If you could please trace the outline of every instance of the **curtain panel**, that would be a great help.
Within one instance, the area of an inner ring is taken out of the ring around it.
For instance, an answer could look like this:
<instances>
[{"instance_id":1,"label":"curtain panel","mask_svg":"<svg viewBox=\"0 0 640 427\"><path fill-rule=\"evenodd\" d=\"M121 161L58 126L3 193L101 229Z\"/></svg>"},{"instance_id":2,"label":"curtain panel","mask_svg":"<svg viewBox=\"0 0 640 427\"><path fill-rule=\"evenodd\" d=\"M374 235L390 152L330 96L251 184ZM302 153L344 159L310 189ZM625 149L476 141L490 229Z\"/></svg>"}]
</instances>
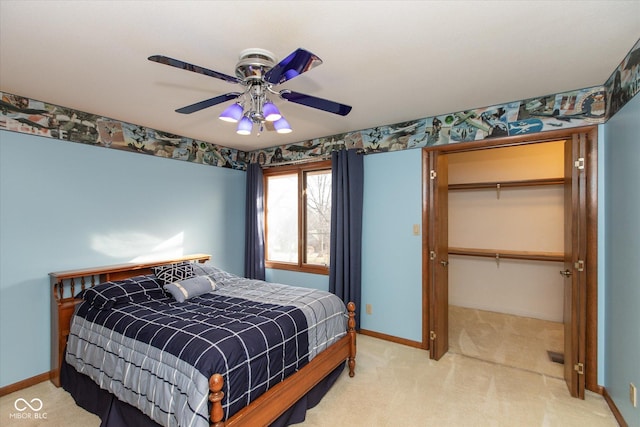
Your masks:
<instances>
[{"instance_id":1,"label":"curtain panel","mask_svg":"<svg viewBox=\"0 0 640 427\"><path fill-rule=\"evenodd\" d=\"M364 168L363 163L363 155L359 154L356 149L336 151L332 153L332 196L331 219L329 291L341 298L345 303L351 301L356 304L356 326L360 329L361 277L362 225Z\"/></svg>"},{"instance_id":2,"label":"curtain panel","mask_svg":"<svg viewBox=\"0 0 640 427\"><path fill-rule=\"evenodd\" d=\"M247 167L246 190L245 241L245 277L253 279L265 280L265 266L264 219L264 190L263 173L260 164L256 163L250 163Z\"/></svg>"}]
</instances>

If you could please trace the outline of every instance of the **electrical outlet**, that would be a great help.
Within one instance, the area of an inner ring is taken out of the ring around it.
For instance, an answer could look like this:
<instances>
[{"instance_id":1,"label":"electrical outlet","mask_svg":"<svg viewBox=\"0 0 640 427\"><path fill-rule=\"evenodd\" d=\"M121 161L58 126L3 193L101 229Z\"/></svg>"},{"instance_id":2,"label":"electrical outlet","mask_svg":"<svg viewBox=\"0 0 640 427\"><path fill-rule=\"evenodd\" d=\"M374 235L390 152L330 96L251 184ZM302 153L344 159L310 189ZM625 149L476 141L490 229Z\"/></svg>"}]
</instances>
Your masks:
<instances>
[{"instance_id":1,"label":"electrical outlet","mask_svg":"<svg viewBox=\"0 0 640 427\"><path fill-rule=\"evenodd\" d=\"M631 403L635 409L637 406L637 391L636 386L632 383L630 383L629 390L629 396Z\"/></svg>"},{"instance_id":2,"label":"electrical outlet","mask_svg":"<svg viewBox=\"0 0 640 427\"><path fill-rule=\"evenodd\" d=\"M371 315L372 313L372 308L371 304L366 304L366 314Z\"/></svg>"}]
</instances>

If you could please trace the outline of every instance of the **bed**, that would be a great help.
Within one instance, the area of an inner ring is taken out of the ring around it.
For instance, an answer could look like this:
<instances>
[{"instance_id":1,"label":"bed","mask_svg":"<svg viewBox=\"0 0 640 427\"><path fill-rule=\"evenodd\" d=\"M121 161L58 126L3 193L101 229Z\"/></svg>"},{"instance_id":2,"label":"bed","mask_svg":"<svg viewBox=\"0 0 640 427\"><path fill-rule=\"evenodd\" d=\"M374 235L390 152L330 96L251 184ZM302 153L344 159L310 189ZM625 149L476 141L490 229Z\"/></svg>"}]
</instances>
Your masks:
<instances>
[{"instance_id":1,"label":"bed","mask_svg":"<svg viewBox=\"0 0 640 427\"><path fill-rule=\"evenodd\" d=\"M344 304L336 296L326 292L241 278L215 267L205 253L158 262L127 264L50 273L52 290L51 355L51 382L68 390L79 405L101 417L104 426L119 425L125 420L134 425L252 426L285 425L302 421L307 408L314 406L347 365L350 377L354 375L356 350L355 307L353 303Z\"/></svg>"}]
</instances>

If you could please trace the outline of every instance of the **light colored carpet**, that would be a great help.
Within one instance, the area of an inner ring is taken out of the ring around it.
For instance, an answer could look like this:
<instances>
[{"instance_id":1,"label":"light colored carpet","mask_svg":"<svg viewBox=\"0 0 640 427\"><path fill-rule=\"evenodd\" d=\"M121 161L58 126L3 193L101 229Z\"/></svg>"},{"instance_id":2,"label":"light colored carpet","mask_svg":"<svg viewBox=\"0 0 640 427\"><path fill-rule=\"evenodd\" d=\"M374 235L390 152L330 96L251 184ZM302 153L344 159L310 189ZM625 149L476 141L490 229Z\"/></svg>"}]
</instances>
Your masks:
<instances>
[{"instance_id":1,"label":"light colored carpet","mask_svg":"<svg viewBox=\"0 0 640 427\"><path fill-rule=\"evenodd\" d=\"M306 427L363 426L369 427L468 426L518 426L605 427L618 425L603 398L588 391L585 400L571 398L562 380L518 369L507 367L452 353L447 354L438 362L430 360L426 351L365 336L359 334L356 376L349 379L346 370L320 404L307 413L307 420L298 426ZM0 424L4 427L50 426L79 427L98 427L98 418L78 408L64 390L56 388L48 381L0 398ZM40 412L47 415L47 420L9 420L9 414L15 413L14 404L19 397L28 401L34 398L40 398L44 405Z\"/></svg>"},{"instance_id":2,"label":"light colored carpet","mask_svg":"<svg viewBox=\"0 0 640 427\"><path fill-rule=\"evenodd\" d=\"M496 426L593 427L618 426L603 397L587 391L585 400L571 398L563 380L479 360L450 352L438 361L431 361L425 351L364 336L358 336L358 354L355 378L350 378L344 373L318 406L307 412L307 419L301 426L309 427L342 426L405 426L409 427L428 426Z\"/></svg>"},{"instance_id":3,"label":"light colored carpet","mask_svg":"<svg viewBox=\"0 0 640 427\"><path fill-rule=\"evenodd\" d=\"M455 306L449 306L449 347L451 352L492 362L544 374L552 377L563 378L563 365L550 360L547 351L563 353L564 341L564 325L560 323Z\"/></svg>"}]
</instances>

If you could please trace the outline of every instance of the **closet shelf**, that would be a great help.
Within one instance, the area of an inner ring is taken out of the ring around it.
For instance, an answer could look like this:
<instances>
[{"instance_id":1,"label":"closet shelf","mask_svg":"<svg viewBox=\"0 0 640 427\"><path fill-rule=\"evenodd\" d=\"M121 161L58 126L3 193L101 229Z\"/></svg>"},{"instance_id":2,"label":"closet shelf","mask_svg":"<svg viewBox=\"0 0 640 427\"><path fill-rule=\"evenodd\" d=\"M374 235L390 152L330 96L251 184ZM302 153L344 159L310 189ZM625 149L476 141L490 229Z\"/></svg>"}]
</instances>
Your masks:
<instances>
[{"instance_id":1,"label":"closet shelf","mask_svg":"<svg viewBox=\"0 0 640 427\"><path fill-rule=\"evenodd\" d=\"M458 255L482 257L497 259L519 259L526 260L547 261L560 262L564 261L564 254L560 252L548 252L526 251L507 250L495 249L460 248L458 247L448 247L448 255Z\"/></svg>"},{"instance_id":2,"label":"closet shelf","mask_svg":"<svg viewBox=\"0 0 640 427\"><path fill-rule=\"evenodd\" d=\"M562 176L557 178L528 179L526 180L498 181L488 182L479 182L465 183L449 184L447 188L451 191L458 190L489 189L501 188L520 187L554 185L560 185L564 184L565 180Z\"/></svg>"}]
</instances>

